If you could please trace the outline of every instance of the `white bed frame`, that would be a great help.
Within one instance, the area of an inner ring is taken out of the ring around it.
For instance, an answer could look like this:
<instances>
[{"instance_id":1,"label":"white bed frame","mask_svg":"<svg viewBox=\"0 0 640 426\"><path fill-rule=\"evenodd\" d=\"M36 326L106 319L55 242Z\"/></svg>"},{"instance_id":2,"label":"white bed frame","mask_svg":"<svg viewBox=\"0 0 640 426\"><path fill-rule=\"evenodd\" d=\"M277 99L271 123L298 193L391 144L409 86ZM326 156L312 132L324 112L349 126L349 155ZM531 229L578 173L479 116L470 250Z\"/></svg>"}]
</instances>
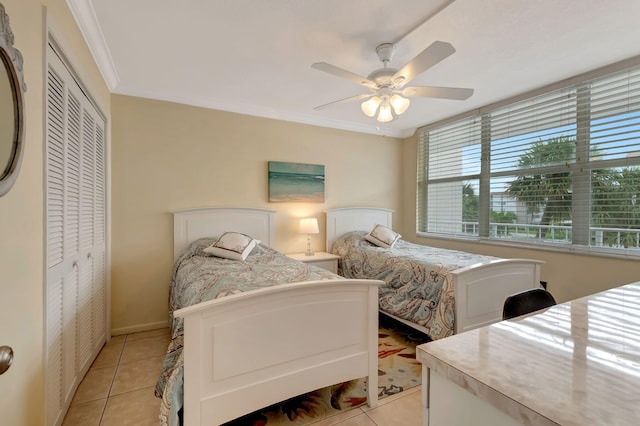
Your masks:
<instances>
[{"instance_id":1,"label":"white bed frame","mask_svg":"<svg viewBox=\"0 0 640 426\"><path fill-rule=\"evenodd\" d=\"M269 287L209 301L175 311L174 316L184 318L184 425L217 425L300 394L360 377L368 377L367 394L370 407L377 405L378 379L378 286L382 281L368 280L322 280ZM227 231L243 232L271 246L274 240L274 212L269 210L229 208L201 208L174 212L174 257L197 238L218 236Z\"/></svg>"},{"instance_id":2,"label":"white bed frame","mask_svg":"<svg viewBox=\"0 0 640 426\"><path fill-rule=\"evenodd\" d=\"M501 321L504 299L513 293L540 286L540 267L545 262L529 259L500 259L466 267L453 271L455 307L454 333L458 333ZM355 207L326 210L327 220L326 229L326 249L330 252L335 240L344 233L354 231L370 231L377 223L392 228L392 210L377 208ZM424 327L382 311L381 312L423 332L427 331Z\"/></svg>"}]
</instances>

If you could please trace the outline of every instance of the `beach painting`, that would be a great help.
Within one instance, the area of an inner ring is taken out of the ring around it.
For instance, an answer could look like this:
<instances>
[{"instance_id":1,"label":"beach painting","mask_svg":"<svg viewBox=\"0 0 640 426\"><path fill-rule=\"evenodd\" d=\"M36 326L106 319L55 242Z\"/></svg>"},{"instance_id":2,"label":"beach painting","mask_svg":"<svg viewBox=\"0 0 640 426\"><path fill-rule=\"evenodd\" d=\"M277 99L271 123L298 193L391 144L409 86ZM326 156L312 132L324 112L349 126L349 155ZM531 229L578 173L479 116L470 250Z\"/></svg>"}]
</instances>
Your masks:
<instances>
[{"instance_id":1,"label":"beach painting","mask_svg":"<svg viewBox=\"0 0 640 426\"><path fill-rule=\"evenodd\" d=\"M269 198L269 202L296 202L323 203L325 199L325 166L321 165L283 162L269 161L268 166Z\"/></svg>"}]
</instances>

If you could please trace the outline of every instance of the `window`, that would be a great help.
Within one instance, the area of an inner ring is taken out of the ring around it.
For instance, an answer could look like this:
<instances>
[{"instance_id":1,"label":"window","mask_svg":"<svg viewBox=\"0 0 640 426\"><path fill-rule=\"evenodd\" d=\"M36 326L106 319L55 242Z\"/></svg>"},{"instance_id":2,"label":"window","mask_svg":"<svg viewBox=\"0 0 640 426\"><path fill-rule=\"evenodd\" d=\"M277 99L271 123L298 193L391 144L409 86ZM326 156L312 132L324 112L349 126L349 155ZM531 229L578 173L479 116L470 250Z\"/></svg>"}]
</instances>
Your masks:
<instances>
[{"instance_id":1,"label":"window","mask_svg":"<svg viewBox=\"0 0 640 426\"><path fill-rule=\"evenodd\" d=\"M481 109L479 114L421 130L419 137L417 229L419 233L460 238L484 239L607 251L640 254L640 67L582 81L572 85L498 107Z\"/></svg>"}]
</instances>

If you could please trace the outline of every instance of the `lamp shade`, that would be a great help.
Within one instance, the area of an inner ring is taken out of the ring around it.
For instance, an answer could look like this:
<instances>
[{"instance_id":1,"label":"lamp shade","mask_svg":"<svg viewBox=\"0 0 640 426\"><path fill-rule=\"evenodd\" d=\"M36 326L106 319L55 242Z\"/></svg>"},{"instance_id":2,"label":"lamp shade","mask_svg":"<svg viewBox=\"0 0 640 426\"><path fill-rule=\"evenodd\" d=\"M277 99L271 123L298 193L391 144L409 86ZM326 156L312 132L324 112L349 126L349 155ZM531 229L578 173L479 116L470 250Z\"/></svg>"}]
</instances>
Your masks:
<instances>
[{"instance_id":1,"label":"lamp shade","mask_svg":"<svg viewBox=\"0 0 640 426\"><path fill-rule=\"evenodd\" d=\"M392 96L391 95L390 102L393 107L394 111L397 115L400 115L405 112L408 108L410 104L410 100L402 97L396 94Z\"/></svg>"},{"instance_id":2,"label":"lamp shade","mask_svg":"<svg viewBox=\"0 0 640 426\"><path fill-rule=\"evenodd\" d=\"M380 105L379 113L377 119L377 121L382 122L389 122L393 120L393 114L392 116L391 106L388 101L386 101Z\"/></svg>"},{"instance_id":3,"label":"lamp shade","mask_svg":"<svg viewBox=\"0 0 640 426\"><path fill-rule=\"evenodd\" d=\"M381 101L380 97L374 96L368 100L362 103L361 106L363 113L369 117L374 117L379 106L381 102Z\"/></svg>"},{"instance_id":4,"label":"lamp shade","mask_svg":"<svg viewBox=\"0 0 640 426\"><path fill-rule=\"evenodd\" d=\"M318 234L319 230L318 223L316 218L301 218L299 225L299 233L308 234Z\"/></svg>"}]
</instances>

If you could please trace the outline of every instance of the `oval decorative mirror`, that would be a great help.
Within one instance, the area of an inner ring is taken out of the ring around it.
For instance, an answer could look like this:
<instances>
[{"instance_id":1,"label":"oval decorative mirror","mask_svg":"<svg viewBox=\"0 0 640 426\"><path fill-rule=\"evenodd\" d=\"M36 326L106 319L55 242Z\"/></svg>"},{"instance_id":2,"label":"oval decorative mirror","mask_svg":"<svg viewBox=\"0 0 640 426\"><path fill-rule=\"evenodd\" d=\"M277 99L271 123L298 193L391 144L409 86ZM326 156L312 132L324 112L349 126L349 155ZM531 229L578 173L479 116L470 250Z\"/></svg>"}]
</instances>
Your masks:
<instances>
[{"instance_id":1,"label":"oval decorative mirror","mask_svg":"<svg viewBox=\"0 0 640 426\"><path fill-rule=\"evenodd\" d=\"M0 3L0 196L5 195L14 184L19 172L24 146L24 123L23 94L26 89L23 78L23 59L21 53L13 47L14 37L9 24L9 18L5 11L4 6Z\"/></svg>"}]
</instances>

